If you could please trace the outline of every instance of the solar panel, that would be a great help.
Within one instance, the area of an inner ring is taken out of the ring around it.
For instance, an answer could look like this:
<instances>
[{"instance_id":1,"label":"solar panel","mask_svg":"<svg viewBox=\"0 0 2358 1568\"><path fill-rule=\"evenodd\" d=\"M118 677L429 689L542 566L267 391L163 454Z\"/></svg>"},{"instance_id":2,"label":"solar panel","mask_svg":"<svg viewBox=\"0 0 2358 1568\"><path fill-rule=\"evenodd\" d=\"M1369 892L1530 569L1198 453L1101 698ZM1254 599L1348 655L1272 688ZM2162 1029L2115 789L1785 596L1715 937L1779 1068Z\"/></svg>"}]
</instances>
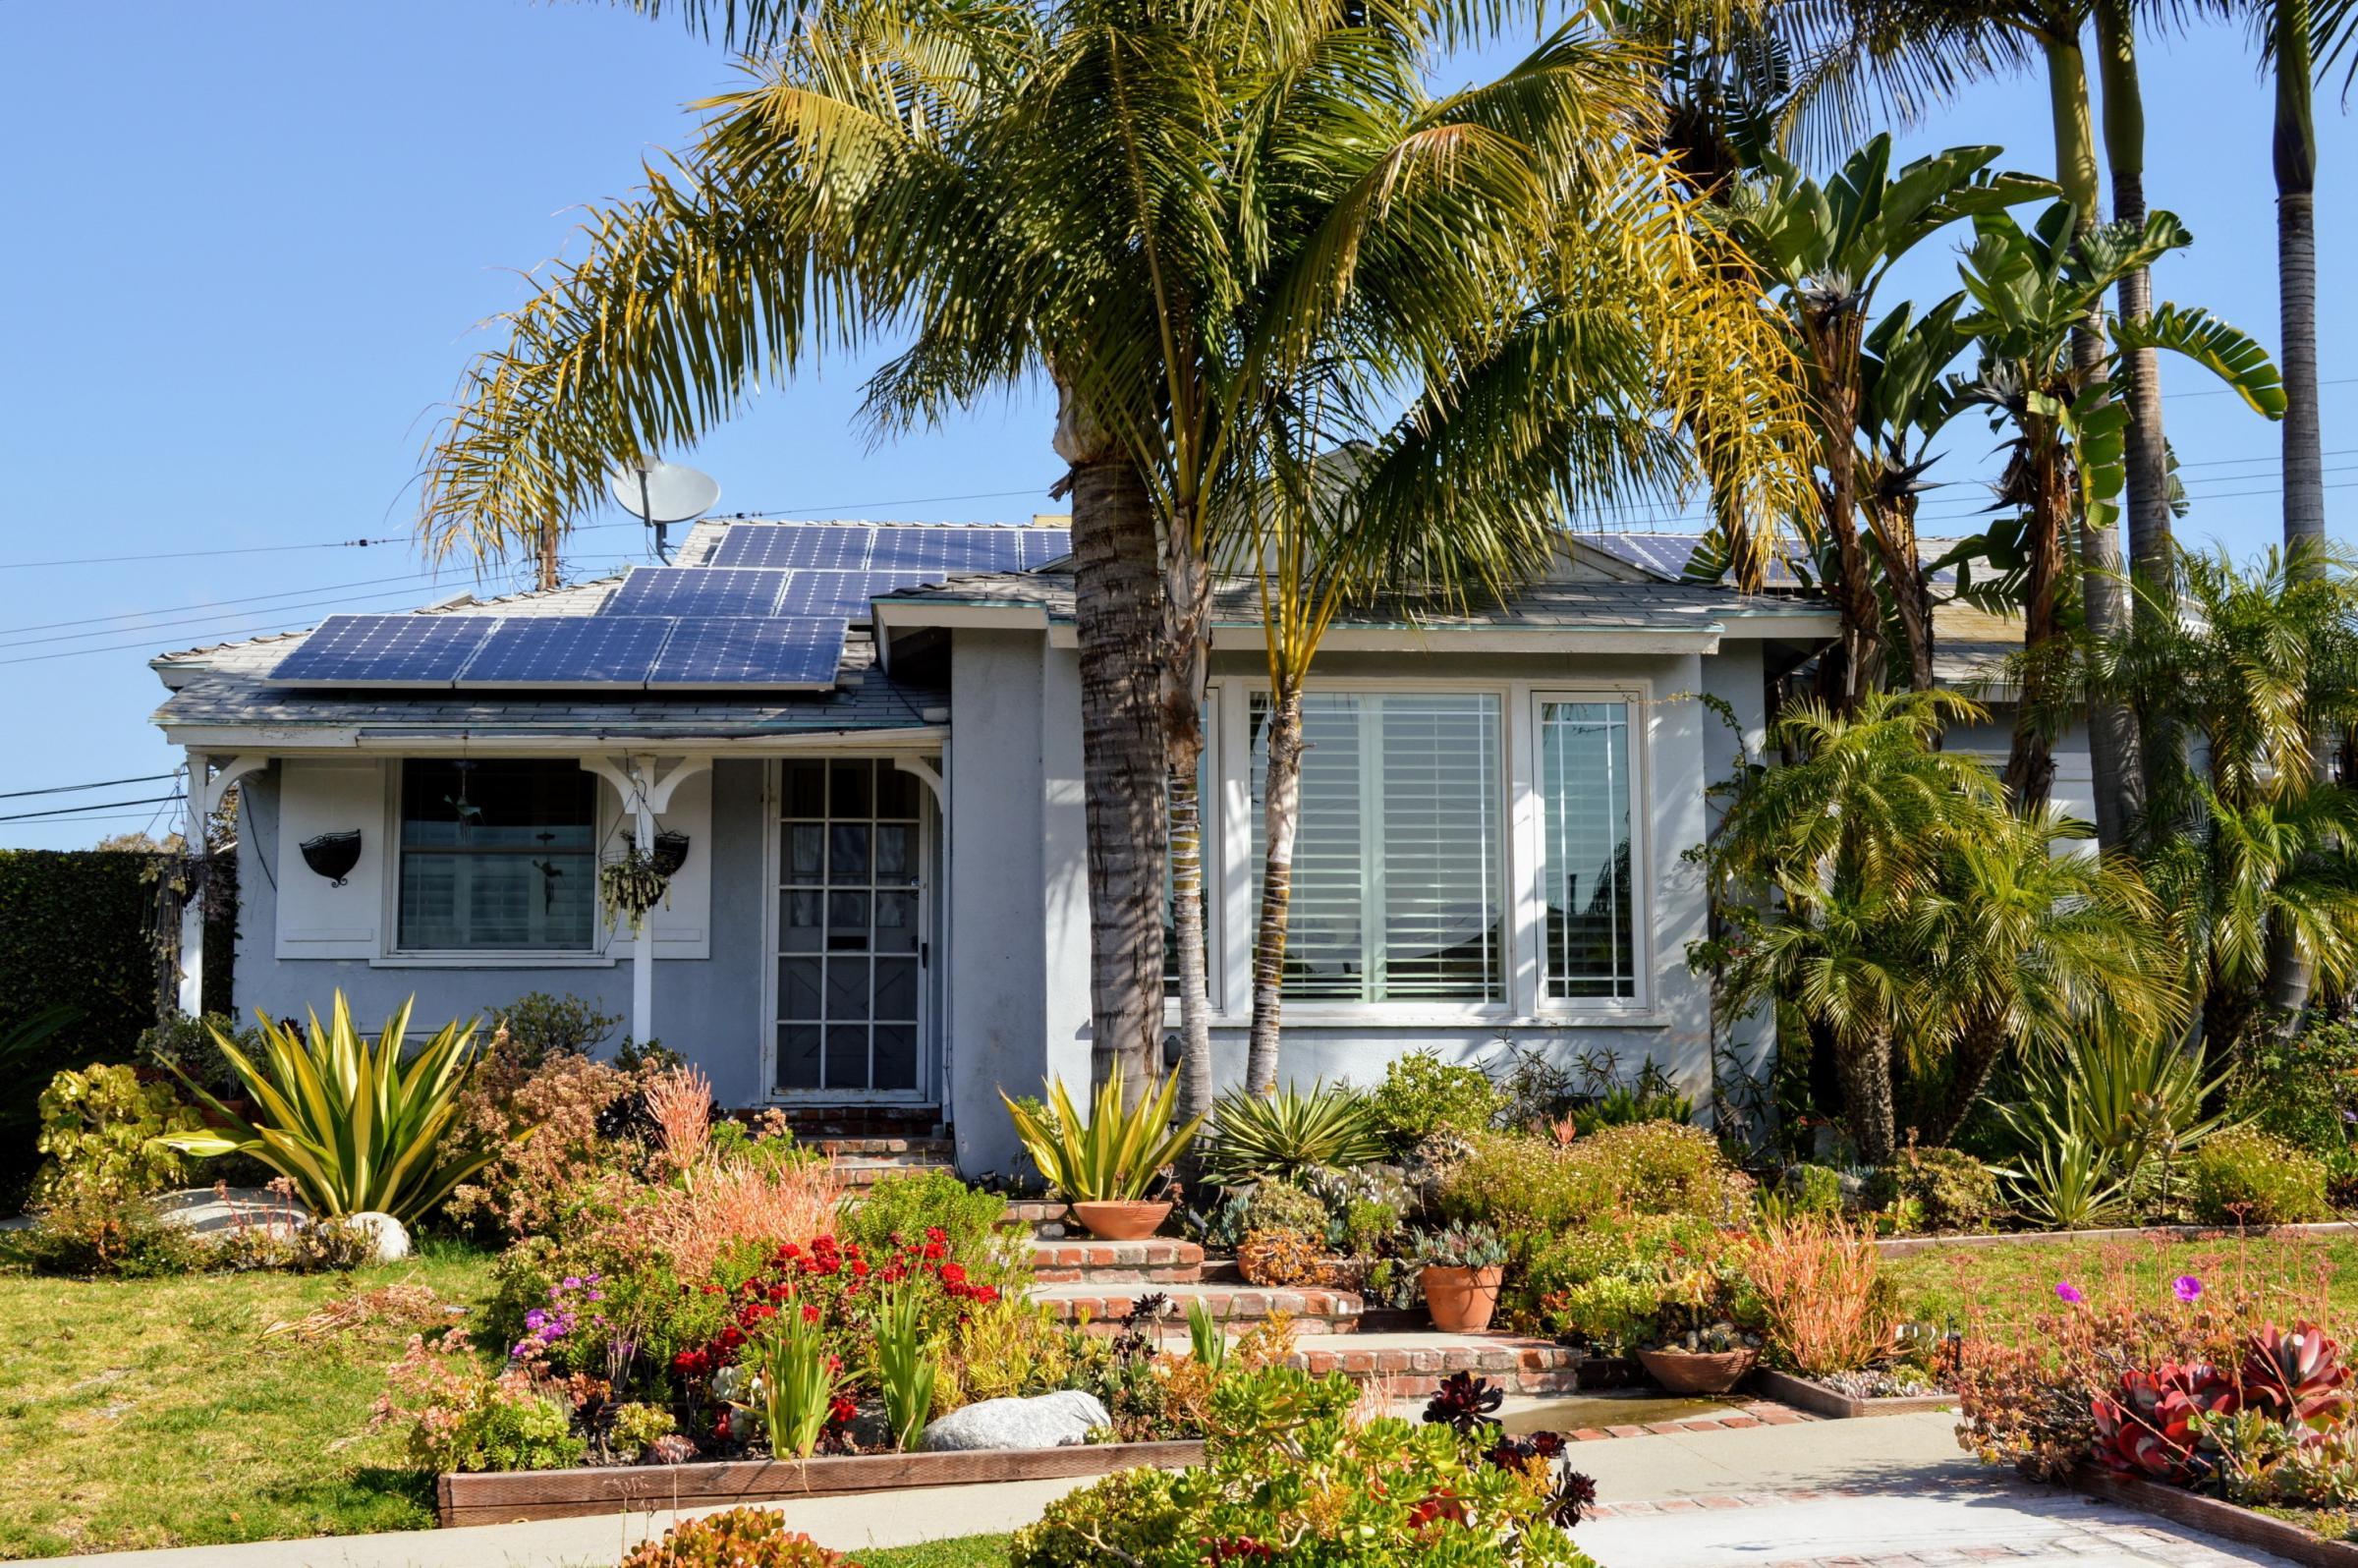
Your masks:
<instances>
[{"instance_id":1,"label":"solar panel","mask_svg":"<svg viewBox=\"0 0 2358 1568\"><path fill-rule=\"evenodd\" d=\"M841 663L846 628L843 618L685 618L655 662L647 686L665 688L741 685L831 689Z\"/></svg>"},{"instance_id":2,"label":"solar panel","mask_svg":"<svg viewBox=\"0 0 2358 1568\"><path fill-rule=\"evenodd\" d=\"M599 614L627 616L768 616L779 612L779 597L791 575L779 570L701 567L634 567Z\"/></svg>"},{"instance_id":3,"label":"solar panel","mask_svg":"<svg viewBox=\"0 0 2358 1568\"><path fill-rule=\"evenodd\" d=\"M327 618L273 667L272 678L289 684L398 687L447 687L500 623L498 617L474 615L424 615L413 614L334 615Z\"/></svg>"},{"instance_id":4,"label":"solar panel","mask_svg":"<svg viewBox=\"0 0 2358 1568\"><path fill-rule=\"evenodd\" d=\"M672 618L602 615L574 617L522 617L505 620L464 670L460 684L473 687L515 686L558 688L643 685L677 622Z\"/></svg>"},{"instance_id":5,"label":"solar panel","mask_svg":"<svg viewBox=\"0 0 2358 1568\"><path fill-rule=\"evenodd\" d=\"M858 570L868 565L870 540L878 530L867 525L797 524L793 525L738 525L727 528L709 561L711 567L781 568L811 568L830 570Z\"/></svg>"},{"instance_id":6,"label":"solar panel","mask_svg":"<svg viewBox=\"0 0 2358 1568\"><path fill-rule=\"evenodd\" d=\"M880 528L867 564L872 570L908 569L934 572L982 572L1019 570L1022 556L1021 531L1009 528L950 528L926 527Z\"/></svg>"},{"instance_id":7,"label":"solar panel","mask_svg":"<svg viewBox=\"0 0 2358 1568\"><path fill-rule=\"evenodd\" d=\"M1036 570L1070 553L1070 535L1067 530L1027 529L1021 531L1021 565L1024 570Z\"/></svg>"},{"instance_id":8,"label":"solar panel","mask_svg":"<svg viewBox=\"0 0 2358 1568\"><path fill-rule=\"evenodd\" d=\"M938 575L920 572L859 572L807 570L786 574L789 580L776 607L777 615L842 618L864 622L870 619L870 600L877 595L938 580Z\"/></svg>"}]
</instances>

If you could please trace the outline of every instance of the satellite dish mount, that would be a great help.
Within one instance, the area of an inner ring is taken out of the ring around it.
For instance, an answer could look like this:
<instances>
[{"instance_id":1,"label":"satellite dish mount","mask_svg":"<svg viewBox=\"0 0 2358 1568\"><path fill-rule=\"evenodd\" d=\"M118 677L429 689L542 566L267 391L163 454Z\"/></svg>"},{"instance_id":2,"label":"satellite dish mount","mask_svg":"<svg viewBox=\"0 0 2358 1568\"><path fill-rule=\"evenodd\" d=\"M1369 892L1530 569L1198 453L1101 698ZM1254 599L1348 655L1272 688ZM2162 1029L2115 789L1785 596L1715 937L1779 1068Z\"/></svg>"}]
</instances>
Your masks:
<instances>
[{"instance_id":1,"label":"satellite dish mount","mask_svg":"<svg viewBox=\"0 0 2358 1568\"><path fill-rule=\"evenodd\" d=\"M717 501L721 490L716 479L695 469L650 458L627 459L610 476L609 487L616 500L653 532L656 558L668 562L667 529L670 525L691 522L706 513Z\"/></svg>"}]
</instances>

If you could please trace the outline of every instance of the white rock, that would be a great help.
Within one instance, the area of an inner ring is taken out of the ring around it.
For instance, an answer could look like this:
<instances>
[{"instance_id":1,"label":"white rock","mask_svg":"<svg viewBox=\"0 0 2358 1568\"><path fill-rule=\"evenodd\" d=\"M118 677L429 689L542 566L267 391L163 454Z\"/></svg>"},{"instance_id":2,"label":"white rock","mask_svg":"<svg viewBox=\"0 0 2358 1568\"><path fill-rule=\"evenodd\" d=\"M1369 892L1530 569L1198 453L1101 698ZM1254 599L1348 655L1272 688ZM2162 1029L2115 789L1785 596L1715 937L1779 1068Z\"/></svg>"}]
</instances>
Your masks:
<instances>
[{"instance_id":1,"label":"white rock","mask_svg":"<svg viewBox=\"0 0 2358 1568\"><path fill-rule=\"evenodd\" d=\"M1110 1414L1095 1395L1079 1390L1064 1390L1042 1396L986 1400L954 1410L926 1427L918 1446L925 1451L1002 1449L1039 1449L1082 1444L1093 1428L1110 1425Z\"/></svg>"},{"instance_id":2,"label":"white rock","mask_svg":"<svg viewBox=\"0 0 2358 1568\"><path fill-rule=\"evenodd\" d=\"M377 1211L365 1211L348 1216L342 1223L347 1227L367 1234L373 1242L373 1260L387 1263L410 1257L413 1247L409 1233L400 1221L388 1213Z\"/></svg>"}]
</instances>

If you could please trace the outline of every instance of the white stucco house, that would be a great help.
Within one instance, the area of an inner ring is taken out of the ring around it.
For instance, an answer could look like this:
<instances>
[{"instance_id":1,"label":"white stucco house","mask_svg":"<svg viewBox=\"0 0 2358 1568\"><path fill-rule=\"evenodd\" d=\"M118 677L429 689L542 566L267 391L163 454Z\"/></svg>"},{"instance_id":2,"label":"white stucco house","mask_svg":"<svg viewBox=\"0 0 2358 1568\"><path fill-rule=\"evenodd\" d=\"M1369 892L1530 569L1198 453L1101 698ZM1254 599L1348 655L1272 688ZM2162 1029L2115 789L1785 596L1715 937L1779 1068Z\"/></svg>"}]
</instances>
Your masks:
<instances>
[{"instance_id":1,"label":"white stucco house","mask_svg":"<svg viewBox=\"0 0 2358 1568\"><path fill-rule=\"evenodd\" d=\"M584 995L702 1066L727 1105L901 1106L950 1126L966 1171L1006 1168L1015 1147L995 1091L1086 1078L1090 1036L1078 656L1060 530L716 521L697 526L670 564L542 593L458 602L157 657L163 733L189 754L196 806L241 787L239 1009L297 1015L340 986L365 1020L416 994L419 1026L485 1012L533 989ZM1566 1057L1607 1049L1632 1072L1649 1059L1703 1097L1714 1048L1707 990L1683 960L1706 922L1702 887L1681 854L1706 835L1709 784L1728 773L1738 742L1705 698L1722 702L1757 746L1774 682L1832 637L1833 615L1813 599L1688 583L1612 537L1571 543L1549 577L1496 610L1442 618L1379 606L1333 628L1312 686L1293 913L1285 1073L1366 1081L1417 1046L1473 1061L1513 1040ZM1222 588L1211 665L1207 820L1210 982L1222 1078L1241 1074L1257 884L1258 705L1266 687L1252 585ZM601 917L597 865L634 836L677 864L668 898L638 936Z\"/></svg>"}]
</instances>

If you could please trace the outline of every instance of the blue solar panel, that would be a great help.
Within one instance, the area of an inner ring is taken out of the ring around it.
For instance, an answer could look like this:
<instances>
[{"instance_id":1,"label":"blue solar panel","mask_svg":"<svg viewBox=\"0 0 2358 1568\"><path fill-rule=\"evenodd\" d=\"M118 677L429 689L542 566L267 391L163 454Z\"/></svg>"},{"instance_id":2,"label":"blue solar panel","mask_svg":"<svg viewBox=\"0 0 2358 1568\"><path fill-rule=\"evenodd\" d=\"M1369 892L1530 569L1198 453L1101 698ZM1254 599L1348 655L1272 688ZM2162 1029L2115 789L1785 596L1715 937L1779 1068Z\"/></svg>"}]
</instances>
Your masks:
<instances>
[{"instance_id":1,"label":"blue solar panel","mask_svg":"<svg viewBox=\"0 0 2358 1568\"><path fill-rule=\"evenodd\" d=\"M449 685L500 622L492 616L380 614L329 616L274 667L272 678L294 684L325 684L393 687Z\"/></svg>"},{"instance_id":2,"label":"blue solar panel","mask_svg":"<svg viewBox=\"0 0 2358 1568\"><path fill-rule=\"evenodd\" d=\"M1021 530L1021 564L1024 570L1036 570L1070 553L1070 535L1067 530L1039 529Z\"/></svg>"},{"instance_id":3,"label":"blue solar panel","mask_svg":"<svg viewBox=\"0 0 2358 1568\"><path fill-rule=\"evenodd\" d=\"M505 620L464 671L460 683L469 686L586 687L644 684L677 622L667 617L585 616L581 617L522 617Z\"/></svg>"},{"instance_id":4,"label":"blue solar panel","mask_svg":"<svg viewBox=\"0 0 2358 1568\"><path fill-rule=\"evenodd\" d=\"M679 621L677 631L656 661L646 684L656 688L742 685L811 688L832 688L840 665L846 629L842 618L689 618Z\"/></svg>"},{"instance_id":5,"label":"blue solar panel","mask_svg":"<svg viewBox=\"0 0 2358 1568\"><path fill-rule=\"evenodd\" d=\"M918 572L856 572L809 570L788 574L789 581L775 610L779 615L843 618L866 623L870 617L870 600L877 595L938 580L940 575Z\"/></svg>"},{"instance_id":6,"label":"blue solar panel","mask_svg":"<svg viewBox=\"0 0 2358 1568\"><path fill-rule=\"evenodd\" d=\"M766 616L779 613L779 597L790 574L775 570L709 567L635 567L600 613L621 616Z\"/></svg>"},{"instance_id":7,"label":"blue solar panel","mask_svg":"<svg viewBox=\"0 0 2358 1568\"><path fill-rule=\"evenodd\" d=\"M813 568L830 570L858 570L868 565L870 540L877 531L867 525L795 524L791 525L735 525L725 530L708 565L715 567L781 568Z\"/></svg>"},{"instance_id":8,"label":"blue solar panel","mask_svg":"<svg viewBox=\"0 0 2358 1568\"><path fill-rule=\"evenodd\" d=\"M1020 570L1022 562L1021 531L1010 528L951 528L929 527L880 528L867 565L873 571L903 569L953 573Z\"/></svg>"}]
</instances>

